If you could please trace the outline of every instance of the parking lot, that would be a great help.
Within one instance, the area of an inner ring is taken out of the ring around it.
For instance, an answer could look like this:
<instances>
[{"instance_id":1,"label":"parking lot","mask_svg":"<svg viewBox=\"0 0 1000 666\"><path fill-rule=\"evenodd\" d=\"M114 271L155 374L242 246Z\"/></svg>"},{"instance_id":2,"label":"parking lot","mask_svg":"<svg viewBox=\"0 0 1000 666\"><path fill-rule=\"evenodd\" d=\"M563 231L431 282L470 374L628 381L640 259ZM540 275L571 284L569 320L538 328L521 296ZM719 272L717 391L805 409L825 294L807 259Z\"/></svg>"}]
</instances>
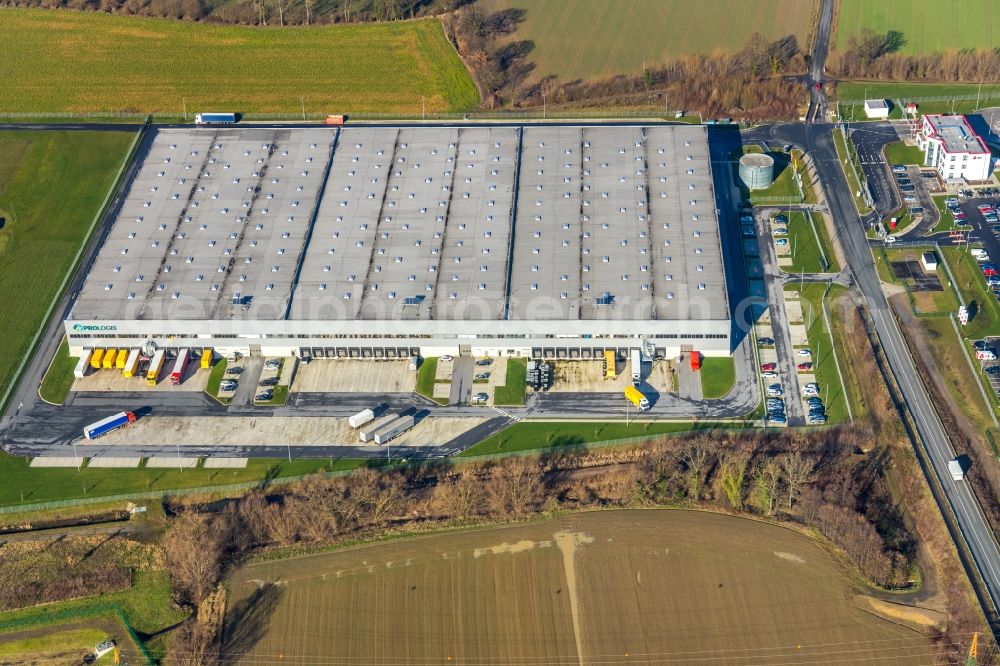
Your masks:
<instances>
[{"instance_id":1,"label":"parking lot","mask_svg":"<svg viewBox=\"0 0 1000 666\"><path fill-rule=\"evenodd\" d=\"M291 389L294 392L349 393L377 393L410 392L415 390L417 373L409 369L409 360L341 359L317 359L306 365L300 365Z\"/></svg>"}]
</instances>

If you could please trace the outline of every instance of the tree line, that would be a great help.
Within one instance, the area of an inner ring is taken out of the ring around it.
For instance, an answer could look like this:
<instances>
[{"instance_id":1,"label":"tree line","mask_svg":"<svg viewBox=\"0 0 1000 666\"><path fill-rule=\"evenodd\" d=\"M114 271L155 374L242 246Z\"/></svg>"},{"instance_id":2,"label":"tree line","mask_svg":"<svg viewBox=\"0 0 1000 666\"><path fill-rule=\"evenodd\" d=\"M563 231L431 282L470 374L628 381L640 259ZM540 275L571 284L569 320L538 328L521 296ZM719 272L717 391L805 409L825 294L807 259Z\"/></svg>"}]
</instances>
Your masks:
<instances>
[{"instance_id":1,"label":"tree line","mask_svg":"<svg viewBox=\"0 0 1000 666\"><path fill-rule=\"evenodd\" d=\"M870 30L862 30L859 34L851 36L847 48L831 52L826 63L828 70L843 78L872 79L914 82L971 82L1000 81L1000 49L970 49L924 54L905 54L897 51L907 42L901 33L893 30L880 35Z\"/></svg>"},{"instance_id":2,"label":"tree line","mask_svg":"<svg viewBox=\"0 0 1000 666\"><path fill-rule=\"evenodd\" d=\"M747 119L794 117L805 98L802 86L788 75L805 69L807 63L794 35L770 41L758 34L753 35L742 50L734 54L690 55L647 68L641 74L621 75L601 80L580 80L562 81L555 75L536 80L530 78L535 68L529 57L536 45L531 40L515 40L510 38L526 15L525 10L511 9L490 13L473 4L461 8L445 17L446 29L477 82L486 108L537 108L546 105L563 105L569 108L648 107L684 109L707 116L723 116Z\"/></svg>"},{"instance_id":3,"label":"tree line","mask_svg":"<svg viewBox=\"0 0 1000 666\"><path fill-rule=\"evenodd\" d=\"M250 492L215 514L181 506L163 542L177 602L195 610L187 624L176 634L172 651L178 663L212 664L227 641L219 613L203 610L214 607L224 573L251 554L269 550L319 546L441 526L501 522L547 513L602 508L651 507L702 507L798 524L818 530L839 547L865 577L881 587L907 588L916 546L893 502L885 482L879 453L858 453L874 437L870 428L846 427L820 433L776 435L762 432L718 432L673 439L659 438L634 447L599 450L570 448L543 455L453 465L447 462L382 470L366 467L341 478L317 474L279 490L264 488Z\"/></svg>"},{"instance_id":4,"label":"tree line","mask_svg":"<svg viewBox=\"0 0 1000 666\"><path fill-rule=\"evenodd\" d=\"M473 0L0 0L0 6L82 10L133 16L146 16L184 20L247 25L315 25L400 20L436 15L453 10Z\"/></svg>"}]
</instances>

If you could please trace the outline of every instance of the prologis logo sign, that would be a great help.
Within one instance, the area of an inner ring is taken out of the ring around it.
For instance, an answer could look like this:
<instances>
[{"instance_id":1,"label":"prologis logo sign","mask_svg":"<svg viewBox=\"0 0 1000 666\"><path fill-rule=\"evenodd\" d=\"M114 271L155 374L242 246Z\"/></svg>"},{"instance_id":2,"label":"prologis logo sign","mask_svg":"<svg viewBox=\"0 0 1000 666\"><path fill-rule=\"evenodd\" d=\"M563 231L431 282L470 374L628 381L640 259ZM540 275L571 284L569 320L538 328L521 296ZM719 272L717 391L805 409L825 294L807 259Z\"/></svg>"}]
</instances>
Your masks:
<instances>
[{"instance_id":1,"label":"prologis logo sign","mask_svg":"<svg viewBox=\"0 0 1000 666\"><path fill-rule=\"evenodd\" d=\"M93 332L116 331L118 326L114 325L94 325L74 324L72 329L77 332Z\"/></svg>"}]
</instances>

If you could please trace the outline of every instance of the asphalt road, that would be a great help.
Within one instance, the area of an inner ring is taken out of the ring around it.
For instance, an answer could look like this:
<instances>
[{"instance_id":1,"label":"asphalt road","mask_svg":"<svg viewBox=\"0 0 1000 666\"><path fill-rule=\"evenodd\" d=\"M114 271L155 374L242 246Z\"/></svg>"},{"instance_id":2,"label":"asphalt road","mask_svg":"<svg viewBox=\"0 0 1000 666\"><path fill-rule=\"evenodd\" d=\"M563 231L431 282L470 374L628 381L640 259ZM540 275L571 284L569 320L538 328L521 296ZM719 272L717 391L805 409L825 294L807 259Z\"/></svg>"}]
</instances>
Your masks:
<instances>
[{"instance_id":1,"label":"asphalt road","mask_svg":"<svg viewBox=\"0 0 1000 666\"><path fill-rule=\"evenodd\" d=\"M1000 549L969 484L965 481L953 481L948 469L948 462L956 456L925 388L921 382L898 325L892 314L882 290L865 233L866 224L858 215L844 174L838 161L833 142L831 124L785 124L771 127L770 132L776 138L802 146L812 155L819 179L834 218L841 227L840 238L857 286L865 297L884 353L901 393L900 397L912 416L917 432L926 450L934 473L956 518L958 527L971 552L975 565L983 580L994 608L986 610L991 620L995 620L995 609L1000 601Z\"/></svg>"},{"instance_id":2,"label":"asphalt road","mask_svg":"<svg viewBox=\"0 0 1000 666\"><path fill-rule=\"evenodd\" d=\"M847 131L855 144L859 161L872 196L875 209L883 218L901 207L901 200L889 166L882 157L882 150L885 145L899 140L899 136L894 126L888 122L867 122L846 125Z\"/></svg>"}]
</instances>

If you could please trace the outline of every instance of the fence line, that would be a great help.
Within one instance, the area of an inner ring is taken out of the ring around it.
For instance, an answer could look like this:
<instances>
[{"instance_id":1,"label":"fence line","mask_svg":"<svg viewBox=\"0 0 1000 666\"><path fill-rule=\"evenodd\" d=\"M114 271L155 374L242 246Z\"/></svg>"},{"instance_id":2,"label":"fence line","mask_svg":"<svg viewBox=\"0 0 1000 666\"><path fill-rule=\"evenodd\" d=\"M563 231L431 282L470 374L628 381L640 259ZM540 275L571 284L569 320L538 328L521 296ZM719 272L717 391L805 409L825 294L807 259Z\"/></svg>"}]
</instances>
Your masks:
<instances>
[{"instance_id":1,"label":"fence line","mask_svg":"<svg viewBox=\"0 0 1000 666\"><path fill-rule=\"evenodd\" d=\"M952 95L930 96L909 96L905 97L905 101L920 102L964 101L977 100L984 101L992 99L1000 99L1000 91L988 91L981 94L969 93L963 93ZM843 99L839 102L844 105L856 106L860 106L864 104L865 100L861 99Z\"/></svg>"},{"instance_id":2,"label":"fence line","mask_svg":"<svg viewBox=\"0 0 1000 666\"><path fill-rule=\"evenodd\" d=\"M162 499L169 497L203 494L221 494L294 483L312 475L298 475L220 485L170 489L121 494L47 501L27 504L0 506L0 514L5 514L40 511L76 506L141 500ZM348 475L352 470L336 470L334 471L319 472L329 478Z\"/></svg>"}]
</instances>

